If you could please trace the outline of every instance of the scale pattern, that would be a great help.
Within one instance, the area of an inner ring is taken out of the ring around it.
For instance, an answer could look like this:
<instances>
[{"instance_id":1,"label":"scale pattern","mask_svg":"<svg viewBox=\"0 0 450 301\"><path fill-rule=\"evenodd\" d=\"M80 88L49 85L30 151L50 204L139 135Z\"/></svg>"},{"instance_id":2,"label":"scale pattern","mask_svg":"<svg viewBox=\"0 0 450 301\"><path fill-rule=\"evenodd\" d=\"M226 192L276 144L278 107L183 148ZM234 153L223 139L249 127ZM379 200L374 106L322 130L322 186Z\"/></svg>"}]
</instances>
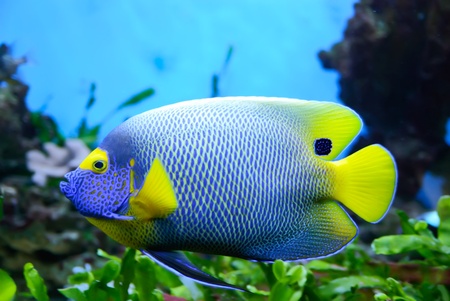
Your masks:
<instances>
[{"instance_id":1,"label":"scale pattern","mask_svg":"<svg viewBox=\"0 0 450 301\"><path fill-rule=\"evenodd\" d=\"M85 216L108 218L116 218L117 214L112 213L117 211L123 206L129 195L129 173L130 166L117 169L117 165L111 164L105 174L96 174L88 170L79 169L75 172L68 173L65 178L70 182L61 182L61 188L66 197L72 200L73 204L79 212Z\"/></svg>"},{"instance_id":2,"label":"scale pattern","mask_svg":"<svg viewBox=\"0 0 450 301\"><path fill-rule=\"evenodd\" d=\"M137 222L127 225L139 241L150 248L166 250L185 250L226 255L268 261L279 259L289 260L325 256L338 251L356 235L357 228L342 208L334 202L328 200L333 185L332 176L325 162L314 155L312 145L306 145L308 130L302 120L287 106L262 105L256 102L223 101L193 102L164 107L135 116L120 126L131 138L132 156L136 161L137 186L141 184L155 157L160 159L172 182L179 206L176 211L166 218L153 220L144 227Z\"/></svg>"}]
</instances>

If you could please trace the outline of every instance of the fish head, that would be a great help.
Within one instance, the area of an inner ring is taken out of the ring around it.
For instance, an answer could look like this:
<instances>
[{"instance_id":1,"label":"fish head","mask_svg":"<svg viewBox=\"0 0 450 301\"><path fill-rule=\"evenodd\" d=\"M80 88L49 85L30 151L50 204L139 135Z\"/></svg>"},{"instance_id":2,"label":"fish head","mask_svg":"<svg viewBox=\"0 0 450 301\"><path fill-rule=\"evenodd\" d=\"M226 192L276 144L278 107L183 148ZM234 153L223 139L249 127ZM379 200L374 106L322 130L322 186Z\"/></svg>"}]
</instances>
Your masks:
<instances>
[{"instance_id":1,"label":"fish head","mask_svg":"<svg viewBox=\"0 0 450 301\"><path fill-rule=\"evenodd\" d=\"M119 160L114 156L114 152L109 152L99 147L91 152L84 160L76 170L70 172L65 175L66 181L60 182L60 188L63 194L73 203L76 208L83 216L99 218L128 220L133 218L126 215L129 200L133 187L132 168L134 164L134 160Z\"/></svg>"}]
</instances>

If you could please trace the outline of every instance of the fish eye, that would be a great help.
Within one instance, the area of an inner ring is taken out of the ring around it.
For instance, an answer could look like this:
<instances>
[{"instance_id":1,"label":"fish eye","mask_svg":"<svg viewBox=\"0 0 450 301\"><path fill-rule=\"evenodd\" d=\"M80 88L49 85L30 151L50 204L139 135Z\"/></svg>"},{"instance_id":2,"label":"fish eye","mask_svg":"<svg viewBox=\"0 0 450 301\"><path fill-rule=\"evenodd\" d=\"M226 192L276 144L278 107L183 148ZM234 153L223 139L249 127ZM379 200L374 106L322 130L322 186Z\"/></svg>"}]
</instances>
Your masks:
<instances>
[{"instance_id":1,"label":"fish eye","mask_svg":"<svg viewBox=\"0 0 450 301\"><path fill-rule=\"evenodd\" d=\"M98 160L93 162L92 166L94 170L94 171L99 172L101 172L105 170L107 166L106 162L103 160Z\"/></svg>"}]
</instances>

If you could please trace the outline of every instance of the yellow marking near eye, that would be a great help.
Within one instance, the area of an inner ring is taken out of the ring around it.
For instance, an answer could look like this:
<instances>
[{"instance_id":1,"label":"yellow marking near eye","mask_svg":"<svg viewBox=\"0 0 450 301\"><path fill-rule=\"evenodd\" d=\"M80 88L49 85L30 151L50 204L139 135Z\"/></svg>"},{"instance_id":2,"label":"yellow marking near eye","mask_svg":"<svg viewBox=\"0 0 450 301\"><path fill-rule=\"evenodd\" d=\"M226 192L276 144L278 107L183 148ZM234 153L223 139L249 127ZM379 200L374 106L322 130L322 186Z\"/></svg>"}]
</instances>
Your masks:
<instances>
[{"instance_id":1,"label":"yellow marking near eye","mask_svg":"<svg viewBox=\"0 0 450 301\"><path fill-rule=\"evenodd\" d=\"M91 152L83 161L79 166L81 169L90 170L96 173L100 174L105 172L108 168L108 157L107 152L99 148L97 148ZM94 168L94 163L98 161L103 161L106 165L105 167L100 170Z\"/></svg>"}]
</instances>

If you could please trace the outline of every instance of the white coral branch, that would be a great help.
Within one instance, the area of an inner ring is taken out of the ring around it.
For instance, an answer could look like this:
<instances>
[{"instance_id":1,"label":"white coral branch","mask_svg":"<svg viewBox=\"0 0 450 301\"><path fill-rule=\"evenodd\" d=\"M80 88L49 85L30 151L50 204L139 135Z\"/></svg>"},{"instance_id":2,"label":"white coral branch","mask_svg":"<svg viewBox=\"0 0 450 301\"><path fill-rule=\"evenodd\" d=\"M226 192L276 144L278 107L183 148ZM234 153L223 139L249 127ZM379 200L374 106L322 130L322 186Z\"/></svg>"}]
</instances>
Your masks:
<instances>
[{"instance_id":1,"label":"white coral branch","mask_svg":"<svg viewBox=\"0 0 450 301\"><path fill-rule=\"evenodd\" d=\"M71 170L77 167L90 152L90 150L81 139L67 139L64 146L60 147L51 142L44 143L43 148L45 152L34 150L28 151L26 155L27 167L33 174L32 178L33 182L40 186L45 186L49 177L53 177L55 178L62 177Z\"/></svg>"}]
</instances>

